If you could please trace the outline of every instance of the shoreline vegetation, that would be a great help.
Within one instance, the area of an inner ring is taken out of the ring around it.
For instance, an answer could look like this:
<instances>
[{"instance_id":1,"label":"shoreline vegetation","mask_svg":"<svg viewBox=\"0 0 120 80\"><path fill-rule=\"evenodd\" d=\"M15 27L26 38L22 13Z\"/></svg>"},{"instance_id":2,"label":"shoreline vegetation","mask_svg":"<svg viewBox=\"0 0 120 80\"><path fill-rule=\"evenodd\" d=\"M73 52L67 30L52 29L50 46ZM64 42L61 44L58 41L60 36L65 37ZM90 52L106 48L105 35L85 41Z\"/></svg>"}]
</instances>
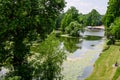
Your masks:
<instances>
[{"instance_id":1,"label":"shoreline vegetation","mask_svg":"<svg viewBox=\"0 0 120 80\"><path fill-rule=\"evenodd\" d=\"M120 80L120 41L114 41L116 40L120 40L120 6L120 1L118 0L109 0L107 8L105 15L101 15L96 9L93 9L89 12L85 14L81 13L78 12L82 12L76 9L76 7L72 6L66 11L64 13L64 7L65 9L67 2L64 0L13 0L1 0L0 3L0 72L5 69L1 68L6 68L10 71L4 75L0 74L0 80L34 80L32 79L41 80L63 80L63 76L61 73L62 69L63 71L62 65L67 56L64 51L64 47L68 50L72 53L79 47L81 50L81 43L80 46L75 46L77 42L82 42L83 39L90 40L96 40L101 38L102 37L91 36L88 35L84 37L82 33L83 33L86 28L86 26L89 26L88 30L95 31L103 31L105 25L105 33L108 40L107 45L108 45L100 55L94 66L95 67L93 73L85 80ZM56 38L60 35L64 36L62 37L79 38L78 40L64 39L64 44L65 45L61 46L63 43L61 43L62 39ZM75 71L74 73L75 75L80 73L79 72L80 67L75 65L70 65L70 69L68 66L69 71L72 67L73 66L73 68L77 67L76 73ZM55 36L52 30L60 30L61 31L57 31ZM76 80L77 79L73 79L74 75L71 75L72 79L72 80ZM94 47L95 45L94 44L90 44L90 46ZM101 29L100 25L101 26L102 24L103 28ZM79 64L80 61L76 60L79 62L75 64ZM86 66L87 64L86 60L82 60L86 62ZM64 33L66 34L68 35L64 35ZM85 44L85 46L87 45L89 44ZM67 73L68 75L71 73ZM96 45L96 42L92 42L95 43ZM92 51L94 51L93 48ZM115 45L110 45L113 44Z\"/></svg>"},{"instance_id":2,"label":"shoreline vegetation","mask_svg":"<svg viewBox=\"0 0 120 80\"><path fill-rule=\"evenodd\" d=\"M104 47L108 49L104 49L102 53L101 53L99 57L96 61L94 65L94 69L91 75L87 78L84 80L120 80L120 41L115 41L117 42L113 45L111 45L107 47Z\"/></svg>"},{"instance_id":3,"label":"shoreline vegetation","mask_svg":"<svg viewBox=\"0 0 120 80\"><path fill-rule=\"evenodd\" d=\"M82 36L84 35L79 34L76 36L71 35L67 33L65 33L60 30L54 30L54 33L56 33L56 37L57 36L69 38L79 38L90 39L88 38L92 39L90 38L94 39L92 38L95 37L95 40L101 38L103 37L98 37L94 36L92 37L88 35L89 36L85 35L87 36ZM87 25L84 29L85 29L90 31L97 32L104 30L104 26L102 24L101 26L97 26L91 27L94 29L89 29ZM80 30L79 29L79 31L80 31ZM93 31L93 30L94 30L95 31ZM82 34L83 34L83 33L82 32Z\"/></svg>"}]
</instances>

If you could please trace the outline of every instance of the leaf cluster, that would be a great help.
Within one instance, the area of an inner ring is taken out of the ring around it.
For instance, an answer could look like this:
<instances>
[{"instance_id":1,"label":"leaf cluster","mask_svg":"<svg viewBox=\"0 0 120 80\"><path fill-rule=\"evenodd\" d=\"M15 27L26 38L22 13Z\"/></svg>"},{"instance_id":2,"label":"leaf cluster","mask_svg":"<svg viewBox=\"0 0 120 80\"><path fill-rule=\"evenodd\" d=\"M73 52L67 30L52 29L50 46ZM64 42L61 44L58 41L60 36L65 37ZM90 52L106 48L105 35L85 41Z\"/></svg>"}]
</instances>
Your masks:
<instances>
[{"instance_id":1,"label":"leaf cluster","mask_svg":"<svg viewBox=\"0 0 120 80\"><path fill-rule=\"evenodd\" d=\"M57 17L63 9L65 5L65 1L63 0L0 0L0 67L2 67L9 66L10 70L9 74L8 72L8 77L20 76L22 78L19 80L31 80L33 76L32 76L34 69L33 69L34 67L28 62L27 58L31 55L34 54L30 52L30 48L34 42L35 41L37 40L42 41L47 37L47 35L51 33L55 26L55 21Z\"/></svg>"}]
</instances>

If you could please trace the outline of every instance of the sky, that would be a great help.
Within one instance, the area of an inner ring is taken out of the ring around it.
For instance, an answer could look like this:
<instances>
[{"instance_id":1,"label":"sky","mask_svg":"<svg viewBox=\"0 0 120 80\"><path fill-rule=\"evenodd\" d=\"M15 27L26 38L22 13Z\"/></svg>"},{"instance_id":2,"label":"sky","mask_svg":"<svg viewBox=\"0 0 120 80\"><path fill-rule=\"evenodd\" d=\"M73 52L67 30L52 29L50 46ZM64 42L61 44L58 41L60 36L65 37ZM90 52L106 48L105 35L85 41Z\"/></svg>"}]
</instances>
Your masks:
<instances>
[{"instance_id":1,"label":"sky","mask_svg":"<svg viewBox=\"0 0 120 80\"><path fill-rule=\"evenodd\" d=\"M65 8L64 9L65 12L72 6L76 7L77 10L79 10L79 12L85 14L89 13L92 9L96 9L100 14L105 14L105 13L107 9L108 4L107 6L107 4L109 0L65 0L67 3Z\"/></svg>"}]
</instances>

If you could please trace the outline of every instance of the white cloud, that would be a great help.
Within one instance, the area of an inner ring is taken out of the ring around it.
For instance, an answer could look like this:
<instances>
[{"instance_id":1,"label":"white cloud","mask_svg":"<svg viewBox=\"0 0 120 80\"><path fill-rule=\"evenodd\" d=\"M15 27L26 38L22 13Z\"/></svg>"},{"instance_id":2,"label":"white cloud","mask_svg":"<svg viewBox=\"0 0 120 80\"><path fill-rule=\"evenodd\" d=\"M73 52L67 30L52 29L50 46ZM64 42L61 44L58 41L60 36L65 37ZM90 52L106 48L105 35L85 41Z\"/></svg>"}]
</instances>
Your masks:
<instances>
[{"instance_id":1,"label":"white cloud","mask_svg":"<svg viewBox=\"0 0 120 80\"><path fill-rule=\"evenodd\" d=\"M64 11L67 11L69 7L70 8L72 6L76 7L76 9L80 10L78 11L83 13L85 14L88 13L93 9L95 9L102 14L104 14L106 10L107 6L107 4L108 0L99 0L101 1L93 0L65 0L67 3L65 8Z\"/></svg>"}]
</instances>

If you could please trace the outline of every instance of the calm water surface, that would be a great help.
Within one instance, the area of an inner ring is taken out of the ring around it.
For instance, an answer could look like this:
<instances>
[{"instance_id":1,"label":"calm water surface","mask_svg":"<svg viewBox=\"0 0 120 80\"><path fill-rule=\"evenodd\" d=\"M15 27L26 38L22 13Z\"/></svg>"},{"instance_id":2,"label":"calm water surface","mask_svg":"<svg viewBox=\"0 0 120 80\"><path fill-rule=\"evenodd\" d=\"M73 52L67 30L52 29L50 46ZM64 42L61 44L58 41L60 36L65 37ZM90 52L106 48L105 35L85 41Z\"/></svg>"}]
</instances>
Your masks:
<instances>
[{"instance_id":1,"label":"calm water surface","mask_svg":"<svg viewBox=\"0 0 120 80\"><path fill-rule=\"evenodd\" d=\"M104 41L104 31L92 32L94 31L85 31L85 32L81 34L85 37L90 37L88 38L82 38L84 39L78 38L80 39L76 38L61 38L61 42L63 42L63 46L64 46L66 51L68 54L67 60L65 61L64 61L63 65L64 69L62 73L64 76L64 80L83 80L90 75L93 70L93 66L96 60L99 56L99 55L102 51L105 39ZM98 37L100 38L97 38Z\"/></svg>"}]
</instances>

